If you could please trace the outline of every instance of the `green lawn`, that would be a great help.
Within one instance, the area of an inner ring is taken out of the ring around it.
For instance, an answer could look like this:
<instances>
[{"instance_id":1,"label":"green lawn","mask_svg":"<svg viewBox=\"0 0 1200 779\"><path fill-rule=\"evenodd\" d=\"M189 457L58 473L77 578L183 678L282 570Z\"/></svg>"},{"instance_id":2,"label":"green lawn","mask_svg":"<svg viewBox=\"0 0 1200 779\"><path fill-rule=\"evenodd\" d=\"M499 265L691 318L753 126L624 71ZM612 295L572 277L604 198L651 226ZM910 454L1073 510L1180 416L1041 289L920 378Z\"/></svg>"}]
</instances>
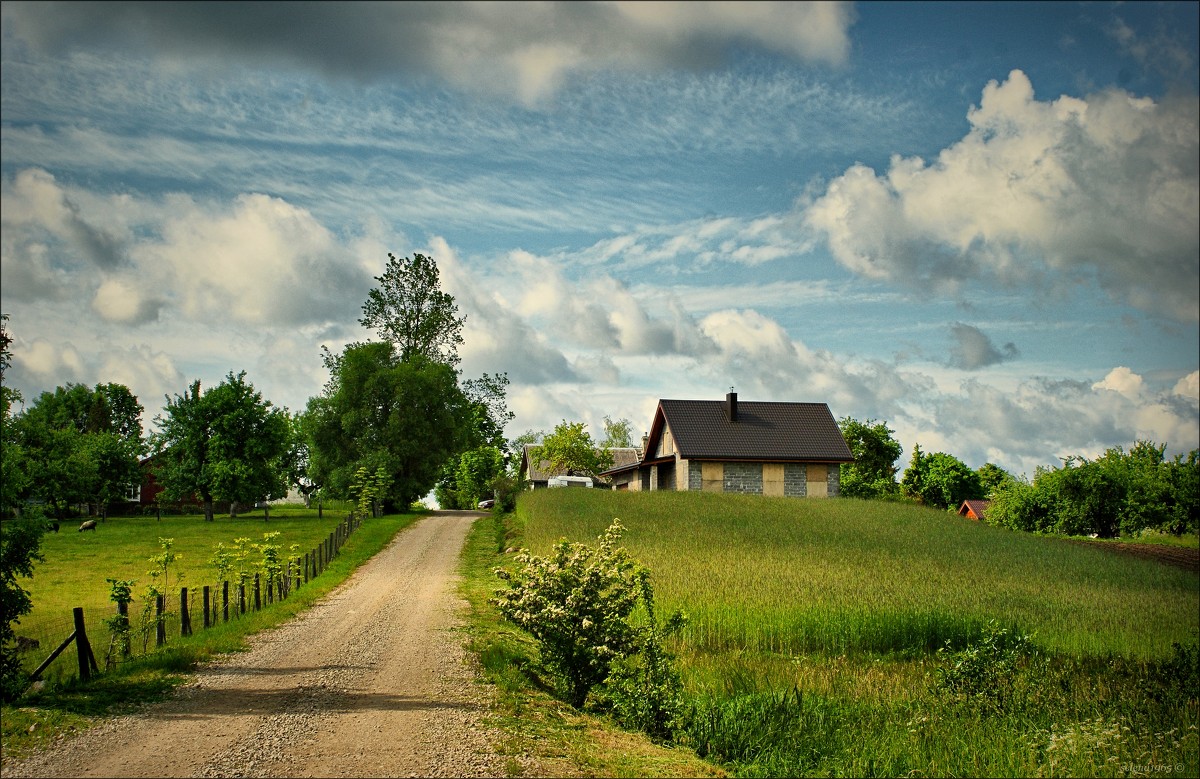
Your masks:
<instances>
[{"instance_id":1,"label":"green lawn","mask_svg":"<svg viewBox=\"0 0 1200 779\"><path fill-rule=\"evenodd\" d=\"M201 515L152 517L110 517L94 531L77 532L78 523L63 523L59 533L45 533L42 544L43 561L36 565L33 577L20 583L31 595L33 610L16 625L17 634L39 641L39 649L26 655L26 664L33 667L73 631L72 608L83 607L88 635L98 659L102 664L101 649L107 649L107 633L102 621L115 612L106 578L136 580L130 614L134 620L141 608L144 586L151 581L152 557L162 552L161 539L173 539L172 550L178 557L168 570L168 608L178 611L180 587L189 587L189 598L196 613L192 624L200 625L200 594L204 585L216 587L217 573L210 561L218 543L230 547L238 537L262 544L264 533L280 533L276 542L286 556L294 543L299 557L312 550L348 515L345 510L324 510L320 519L316 508L285 507L272 510L270 521L264 521L262 511L232 519L225 514L208 524ZM66 652L48 671L47 678L73 673L72 652ZM254 568L262 556L252 552L247 565ZM178 632L178 621L171 621L171 630Z\"/></svg>"}]
</instances>

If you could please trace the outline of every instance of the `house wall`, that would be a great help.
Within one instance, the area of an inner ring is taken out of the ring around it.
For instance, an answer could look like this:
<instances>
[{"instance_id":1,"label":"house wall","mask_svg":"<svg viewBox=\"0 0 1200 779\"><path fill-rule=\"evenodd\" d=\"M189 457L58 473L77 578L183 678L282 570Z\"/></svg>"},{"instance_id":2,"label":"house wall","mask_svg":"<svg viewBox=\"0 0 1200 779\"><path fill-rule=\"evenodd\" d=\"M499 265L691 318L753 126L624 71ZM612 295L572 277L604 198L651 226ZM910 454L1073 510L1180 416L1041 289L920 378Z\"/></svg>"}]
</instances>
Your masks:
<instances>
[{"instance_id":1,"label":"house wall","mask_svg":"<svg viewBox=\"0 0 1200 779\"><path fill-rule=\"evenodd\" d=\"M840 481L840 463L781 463L719 462L678 459L673 465L657 466L641 469L642 489L655 489L723 492L792 497L833 497L839 495ZM637 484L631 484L629 489L637 489Z\"/></svg>"}]
</instances>

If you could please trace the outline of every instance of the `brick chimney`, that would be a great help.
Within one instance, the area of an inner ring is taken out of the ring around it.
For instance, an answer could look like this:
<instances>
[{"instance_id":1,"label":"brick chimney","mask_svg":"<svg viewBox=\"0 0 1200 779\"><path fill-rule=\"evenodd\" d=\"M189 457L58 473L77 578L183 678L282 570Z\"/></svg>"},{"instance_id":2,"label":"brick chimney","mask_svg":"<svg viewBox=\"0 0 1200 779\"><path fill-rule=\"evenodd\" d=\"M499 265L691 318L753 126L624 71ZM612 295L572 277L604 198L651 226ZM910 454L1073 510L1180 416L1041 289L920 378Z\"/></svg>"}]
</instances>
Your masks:
<instances>
[{"instance_id":1,"label":"brick chimney","mask_svg":"<svg viewBox=\"0 0 1200 779\"><path fill-rule=\"evenodd\" d=\"M726 396L725 408L729 422L738 422L737 397L737 393L731 390Z\"/></svg>"},{"instance_id":2,"label":"brick chimney","mask_svg":"<svg viewBox=\"0 0 1200 779\"><path fill-rule=\"evenodd\" d=\"M642 459L646 459L648 455L647 449L649 440L648 432L644 432L644 433L641 439L641 443Z\"/></svg>"}]
</instances>

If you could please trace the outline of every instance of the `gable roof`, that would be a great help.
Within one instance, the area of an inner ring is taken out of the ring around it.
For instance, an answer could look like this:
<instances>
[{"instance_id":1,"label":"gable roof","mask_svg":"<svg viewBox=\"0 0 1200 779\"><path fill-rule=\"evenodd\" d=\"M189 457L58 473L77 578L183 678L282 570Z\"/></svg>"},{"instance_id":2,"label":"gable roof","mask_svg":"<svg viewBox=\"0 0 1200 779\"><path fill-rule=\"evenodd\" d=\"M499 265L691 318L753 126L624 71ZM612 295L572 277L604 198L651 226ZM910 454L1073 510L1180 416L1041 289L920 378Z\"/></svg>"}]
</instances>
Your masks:
<instances>
[{"instance_id":1,"label":"gable roof","mask_svg":"<svg viewBox=\"0 0 1200 779\"><path fill-rule=\"evenodd\" d=\"M729 421L727 401L661 399L650 433L648 452L655 452L665 425L670 427L679 456L684 459L815 462L853 462L853 457L827 405L822 403L737 401L735 395L736 421Z\"/></svg>"},{"instance_id":2,"label":"gable roof","mask_svg":"<svg viewBox=\"0 0 1200 779\"><path fill-rule=\"evenodd\" d=\"M972 516L978 519L983 519L986 511L990 503L988 500L964 500L957 513L961 516Z\"/></svg>"}]
</instances>

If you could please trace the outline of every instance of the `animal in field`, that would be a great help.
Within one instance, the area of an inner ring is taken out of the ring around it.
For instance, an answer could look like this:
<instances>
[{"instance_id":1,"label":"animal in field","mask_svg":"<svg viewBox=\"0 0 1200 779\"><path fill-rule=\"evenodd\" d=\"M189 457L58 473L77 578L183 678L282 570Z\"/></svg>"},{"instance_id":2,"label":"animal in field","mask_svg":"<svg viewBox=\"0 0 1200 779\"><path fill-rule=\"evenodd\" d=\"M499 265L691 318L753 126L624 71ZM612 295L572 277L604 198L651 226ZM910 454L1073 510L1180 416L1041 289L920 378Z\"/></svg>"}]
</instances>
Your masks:
<instances>
[{"instance_id":1,"label":"animal in field","mask_svg":"<svg viewBox=\"0 0 1200 779\"><path fill-rule=\"evenodd\" d=\"M97 524L95 520L87 520L81 524L79 528L79 532L82 532L86 530L96 530Z\"/></svg>"},{"instance_id":2,"label":"animal in field","mask_svg":"<svg viewBox=\"0 0 1200 779\"><path fill-rule=\"evenodd\" d=\"M24 636L17 635L15 638L17 652L22 652L35 650L40 647L40 642L36 639L31 638Z\"/></svg>"},{"instance_id":3,"label":"animal in field","mask_svg":"<svg viewBox=\"0 0 1200 779\"><path fill-rule=\"evenodd\" d=\"M58 533L60 528L60 523L56 521L49 521L47 524L46 529L53 532Z\"/></svg>"}]
</instances>

